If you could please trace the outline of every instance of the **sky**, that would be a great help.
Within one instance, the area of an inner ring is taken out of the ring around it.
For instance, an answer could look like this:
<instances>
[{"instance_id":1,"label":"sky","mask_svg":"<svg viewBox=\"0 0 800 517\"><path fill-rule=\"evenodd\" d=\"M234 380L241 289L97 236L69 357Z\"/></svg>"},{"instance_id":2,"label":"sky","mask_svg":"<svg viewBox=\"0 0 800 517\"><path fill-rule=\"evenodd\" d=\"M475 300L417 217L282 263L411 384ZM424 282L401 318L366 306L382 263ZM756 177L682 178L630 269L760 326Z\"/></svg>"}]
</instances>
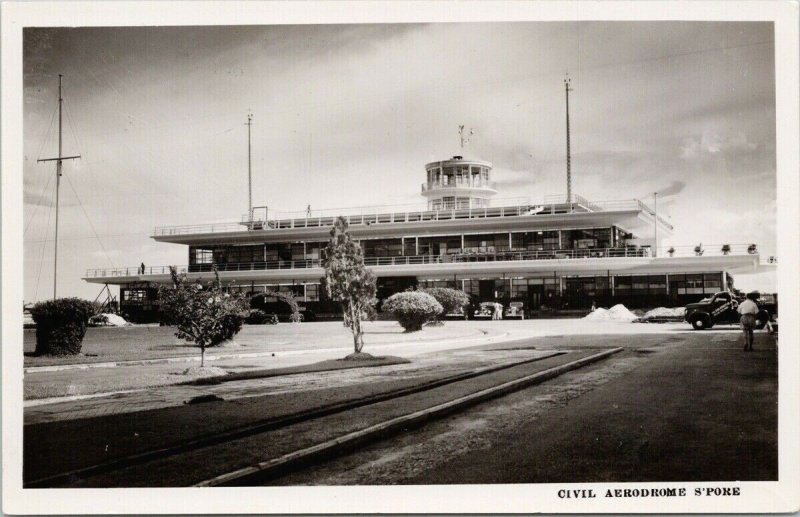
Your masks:
<instances>
[{"instance_id":1,"label":"sky","mask_svg":"<svg viewBox=\"0 0 800 517\"><path fill-rule=\"evenodd\" d=\"M751 22L510 22L415 24L71 28L26 29L24 36L24 296L26 303L52 297L55 164L36 160L57 155L58 74L64 74L64 155L80 154L82 159L65 161L60 193L58 296L96 297L102 286L80 280L89 268L186 264L187 247L151 240L154 226L239 220L247 210L247 112L252 112L253 204L281 211L424 202L419 187L425 179L424 164L459 154L492 162L499 198L529 197L533 203L566 191L564 75L571 77L570 110L573 191L593 201L638 198L652 205L652 192L659 192L658 210L675 228L665 246L757 243L763 256L776 253L775 61L772 23ZM736 287L775 291L774 273L736 276ZM459 124L475 131L463 151L459 148Z\"/></svg>"}]
</instances>

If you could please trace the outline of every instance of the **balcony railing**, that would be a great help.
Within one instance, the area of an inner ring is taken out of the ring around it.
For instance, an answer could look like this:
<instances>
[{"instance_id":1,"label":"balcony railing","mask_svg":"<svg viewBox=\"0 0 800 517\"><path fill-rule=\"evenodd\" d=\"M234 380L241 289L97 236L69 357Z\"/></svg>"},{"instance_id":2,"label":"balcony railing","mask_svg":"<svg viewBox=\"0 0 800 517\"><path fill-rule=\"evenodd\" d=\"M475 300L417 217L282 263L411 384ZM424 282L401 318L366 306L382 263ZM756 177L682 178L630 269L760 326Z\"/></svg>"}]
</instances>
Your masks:
<instances>
[{"instance_id":1,"label":"balcony railing","mask_svg":"<svg viewBox=\"0 0 800 517\"><path fill-rule=\"evenodd\" d=\"M303 212L273 213L270 218L257 219L244 216L241 222L219 223L155 227L153 236L158 237L213 233L239 232L244 229L253 230L263 230L326 227L332 226L336 218L341 215L345 217L350 225L365 225L460 219L472 219L577 213L612 211L645 210L653 213L637 199L612 201L590 202L579 196L573 196L572 203L567 203L565 195L559 202L532 204L523 198L496 200L502 203L497 206L477 208L447 208L436 210L429 210L418 205L406 205L406 207L363 207L355 209L333 209ZM348 215L348 211L357 211Z\"/></svg>"},{"instance_id":2,"label":"balcony railing","mask_svg":"<svg viewBox=\"0 0 800 517\"><path fill-rule=\"evenodd\" d=\"M365 265L370 266L395 266L452 263L552 260L608 258L644 258L653 256L652 251L649 247L636 247L631 246L624 248L557 249L549 250L529 250L495 247L455 249L447 254L381 257L365 257ZM305 259L301 260L283 260L225 264L217 264L217 271L224 272L270 270L294 270L323 267L320 259ZM748 245L730 245L730 251L723 251L723 245L703 246L700 254L693 246L682 246L659 250L660 258L699 256L754 255ZM143 272L141 267L90 269L86 271L86 278L101 278L158 275L166 275L170 273L169 266L145 267ZM177 267L178 273L208 272L212 271L212 264L195 264Z\"/></svg>"},{"instance_id":3,"label":"balcony railing","mask_svg":"<svg viewBox=\"0 0 800 517\"><path fill-rule=\"evenodd\" d=\"M433 181L420 184L422 193L432 190L447 188L478 188L496 190L496 183L492 181L479 181L475 182L465 181L452 181L448 182L438 181Z\"/></svg>"}]
</instances>

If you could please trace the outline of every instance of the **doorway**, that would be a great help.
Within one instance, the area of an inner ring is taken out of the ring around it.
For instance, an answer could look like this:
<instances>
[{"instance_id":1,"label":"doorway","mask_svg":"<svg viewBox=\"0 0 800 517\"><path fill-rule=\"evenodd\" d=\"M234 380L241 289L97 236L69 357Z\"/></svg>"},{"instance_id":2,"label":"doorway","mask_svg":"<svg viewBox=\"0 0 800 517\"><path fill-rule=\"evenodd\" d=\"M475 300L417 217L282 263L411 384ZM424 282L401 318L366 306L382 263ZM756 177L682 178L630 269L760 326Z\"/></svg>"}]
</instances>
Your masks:
<instances>
[{"instance_id":1,"label":"doorway","mask_svg":"<svg viewBox=\"0 0 800 517\"><path fill-rule=\"evenodd\" d=\"M529 310L539 310L541 306L544 292L544 285L528 285L528 296L527 303Z\"/></svg>"},{"instance_id":2,"label":"doorway","mask_svg":"<svg viewBox=\"0 0 800 517\"><path fill-rule=\"evenodd\" d=\"M495 280L479 280L479 296L481 302L488 301L493 301L495 298Z\"/></svg>"}]
</instances>

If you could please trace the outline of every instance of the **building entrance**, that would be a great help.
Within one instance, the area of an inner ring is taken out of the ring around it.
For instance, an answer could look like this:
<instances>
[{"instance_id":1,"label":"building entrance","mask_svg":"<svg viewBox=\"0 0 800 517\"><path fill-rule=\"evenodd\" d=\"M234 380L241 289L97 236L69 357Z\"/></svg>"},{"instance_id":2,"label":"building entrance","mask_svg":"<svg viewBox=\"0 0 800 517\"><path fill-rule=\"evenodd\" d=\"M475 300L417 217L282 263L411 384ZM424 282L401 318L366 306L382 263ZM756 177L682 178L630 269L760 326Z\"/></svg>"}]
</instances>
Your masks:
<instances>
[{"instance_id":1,"label":"building entrance","mask_svg":"<svg viewBox=\"0 0 800 517\"><path fill-rule=\"evenodd\" d=\"M537 310L541 307L544 291L544 285L528 285L527 306L528 310Z\"/></svg>"},{"instance_id":2,"label":"building entrance","mask_svg":"<svg viewBox=\"0 0 800 517\"><path fill-rule=\"evenodd\" d=\"M479 280L479 296L481 302L488 301L493 301L495 298L495 280Z\"/></svg>"}]
</instances>

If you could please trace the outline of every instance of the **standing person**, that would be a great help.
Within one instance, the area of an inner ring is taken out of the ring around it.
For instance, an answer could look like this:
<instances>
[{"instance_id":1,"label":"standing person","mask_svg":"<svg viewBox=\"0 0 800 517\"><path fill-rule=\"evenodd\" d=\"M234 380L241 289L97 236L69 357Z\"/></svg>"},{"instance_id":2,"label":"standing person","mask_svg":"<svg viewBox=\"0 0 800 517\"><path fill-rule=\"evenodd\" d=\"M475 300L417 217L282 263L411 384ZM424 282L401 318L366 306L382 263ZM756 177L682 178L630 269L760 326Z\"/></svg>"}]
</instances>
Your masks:
<instances>
[{"instance_id":1,"label":"standing person","mask_svg":"<svg viewBox=\"0 0 800 517\"><path fill-rule=\"evenodd\" d=\"M145 273L145 264L142 262L140 266L140 273L143 274Z\"/></svg>"},{"instance_id":2,"label":"standing person","mask_svg":"<svg viewBox=\"0 0 800 517\"><path fill-rule=\"evenodd\" d=\"M759 298L759 293L755 292L751 292L746 295L746 300L740 304L737 310L741 317L740 321L745 340L744 351L753 351L754 330L756 318L756 315L759 311L757 304L754 302Z\"/></svg>"}]
</instances>

